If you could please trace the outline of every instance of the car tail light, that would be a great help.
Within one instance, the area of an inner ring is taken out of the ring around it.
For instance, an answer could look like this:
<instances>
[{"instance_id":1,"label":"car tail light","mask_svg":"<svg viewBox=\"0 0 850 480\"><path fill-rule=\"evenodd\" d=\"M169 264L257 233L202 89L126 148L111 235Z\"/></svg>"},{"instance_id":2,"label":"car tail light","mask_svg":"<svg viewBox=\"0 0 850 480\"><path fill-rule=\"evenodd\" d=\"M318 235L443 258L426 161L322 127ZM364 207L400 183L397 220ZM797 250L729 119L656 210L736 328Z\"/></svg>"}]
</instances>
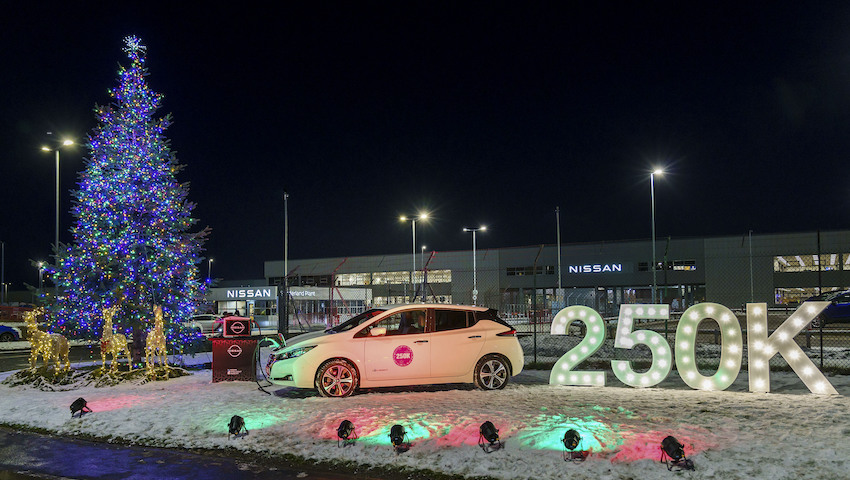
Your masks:
<instances>
[{"instance_id":1,"label":"car tail light","mask_svg":"<svg viewBox=\"0 0 850 480\"><path fill-rule=\"evenodd\" d=\"M514 329L512 329L507 331L496 334L498 336L516 336L517 331Z\"/></svg>"}]
</instances>

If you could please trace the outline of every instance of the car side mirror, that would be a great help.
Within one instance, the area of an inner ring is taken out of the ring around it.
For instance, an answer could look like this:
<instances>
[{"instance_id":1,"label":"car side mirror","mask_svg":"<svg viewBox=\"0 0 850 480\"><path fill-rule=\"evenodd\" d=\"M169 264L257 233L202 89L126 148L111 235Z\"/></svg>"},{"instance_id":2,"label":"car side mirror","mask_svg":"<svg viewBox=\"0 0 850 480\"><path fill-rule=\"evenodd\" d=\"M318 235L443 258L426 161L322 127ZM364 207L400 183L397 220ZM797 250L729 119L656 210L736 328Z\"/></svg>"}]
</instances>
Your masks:
<instances>
[{"instance_id":1,"label":"car side mirror","mask_svg":"<svg viewBox=\"0 0 850 480\"><path fill-rule=\"evenodd\" d=\"M371 329L369 335L372 336L382 336L386 335L387 329L386 327L376 327Z\"/></svg>"}]
</instances>

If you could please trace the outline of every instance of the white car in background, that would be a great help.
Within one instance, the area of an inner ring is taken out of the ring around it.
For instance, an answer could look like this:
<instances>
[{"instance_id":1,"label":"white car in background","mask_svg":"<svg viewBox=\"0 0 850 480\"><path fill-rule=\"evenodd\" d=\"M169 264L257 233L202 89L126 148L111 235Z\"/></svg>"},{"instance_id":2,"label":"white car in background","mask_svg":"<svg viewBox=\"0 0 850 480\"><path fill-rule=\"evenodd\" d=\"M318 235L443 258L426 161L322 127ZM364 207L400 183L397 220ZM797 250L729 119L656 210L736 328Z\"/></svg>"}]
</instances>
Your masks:
<instances>
[{"instance_id":1,"label":"white car in background","mask_svg":"<svg viewBox=\"0 0 850 480\"><path fill-rule=\"evenodd\" d=\"M211 336L217 333L220 334L222 322L221 320L222 316L215 314L198 314L191 317L192 318L183 325L195 329L206 336Z\"/></svg>"},{"instance_id":2,"label":"white car in background","mask_svg":"<svg viewBox=\"0 0 850 480\"><path fill-rule=\"evenodd\" d=\"M322 396L347 397L360 388L450 383L473 383L484 391L504 388L510 377L521 372L524 365L524 354L513 328L498 317L495 310L484 307L435 304L412 304L371 309L337 326L323 331L299 335L287 341L287 345L272 352L266 365L266 372L271 382L278 385L302 388L316 388ZM418 317L422 327L415 326Z\"/></svg>"}]
</instances>

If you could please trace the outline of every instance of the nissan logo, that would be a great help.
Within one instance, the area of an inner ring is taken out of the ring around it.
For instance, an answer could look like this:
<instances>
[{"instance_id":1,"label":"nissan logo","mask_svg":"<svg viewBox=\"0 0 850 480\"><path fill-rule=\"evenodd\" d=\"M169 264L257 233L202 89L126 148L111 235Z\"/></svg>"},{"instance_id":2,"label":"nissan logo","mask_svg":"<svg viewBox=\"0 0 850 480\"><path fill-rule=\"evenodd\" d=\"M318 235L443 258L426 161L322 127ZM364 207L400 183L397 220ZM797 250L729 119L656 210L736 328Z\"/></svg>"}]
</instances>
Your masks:
<instances>
[{"instance_id":1,"label":"nissan logo","mask_svg":"<svg viewBox=\"0 0 850 480\"><path fill-rule=\"evenodd\" d=\"M238 321L236 322L232 322L231 325L231 331L235 334L240 334L245 330L245 326L244 322Z\"/></svg>"},{"instance_id":2,"label":"nissan logo","mask_svg":"<svg viewBox=\"0 0 850 480\"><path fill-rule=\"evenodd\" d=\"M239 346L234 344L230 346L227 350L228 354L232 357L238 357L242 352L242 348Z\"/></svg>"}]
</instances>

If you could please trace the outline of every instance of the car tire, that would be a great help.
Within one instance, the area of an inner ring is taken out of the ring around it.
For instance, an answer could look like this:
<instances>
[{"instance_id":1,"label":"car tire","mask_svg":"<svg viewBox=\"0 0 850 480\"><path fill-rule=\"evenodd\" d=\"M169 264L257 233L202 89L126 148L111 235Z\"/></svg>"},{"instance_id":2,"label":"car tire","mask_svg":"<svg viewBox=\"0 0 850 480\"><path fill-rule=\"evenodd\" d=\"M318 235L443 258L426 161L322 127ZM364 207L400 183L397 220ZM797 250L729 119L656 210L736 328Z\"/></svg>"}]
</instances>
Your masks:
<instances>
[{"instance_id":1,"label":"car tire","mask_svg":"<svg viewBox=\"0 0 850 480\"><path fill-rule=\"evenodd\" d=\"M14 334L10 332L5 332L1 334L0 335L0 342L8 342L15 341L16 339Z\"/></svg>"},{"instance_id":2,"label":"car tire","mask_svg":"<svg viewBox=\"0 0 850 480\"><path fill-rule=\"evenodd\" d=\"M479 389L486 390L497 390L502 389L507 385L510 375L510 368L509 364L505 358L499 355L490 354L481 358L476 365L474 373L474 383Z\"/></svg>"},{"instance_id":3,"label":"car tire","mask_svg":"<svg viewBox=\"0 0 850 480\"><path fill-rule=\"evenodd\" d=\"M320 395L326 397L335 397L340 398L349 396L353 394L359 386L359 374L356 368L348 361L341 359L334 359L323 364L319 369L316 375L315 384L317 390Z\"/></svg>"}]
</instances>

